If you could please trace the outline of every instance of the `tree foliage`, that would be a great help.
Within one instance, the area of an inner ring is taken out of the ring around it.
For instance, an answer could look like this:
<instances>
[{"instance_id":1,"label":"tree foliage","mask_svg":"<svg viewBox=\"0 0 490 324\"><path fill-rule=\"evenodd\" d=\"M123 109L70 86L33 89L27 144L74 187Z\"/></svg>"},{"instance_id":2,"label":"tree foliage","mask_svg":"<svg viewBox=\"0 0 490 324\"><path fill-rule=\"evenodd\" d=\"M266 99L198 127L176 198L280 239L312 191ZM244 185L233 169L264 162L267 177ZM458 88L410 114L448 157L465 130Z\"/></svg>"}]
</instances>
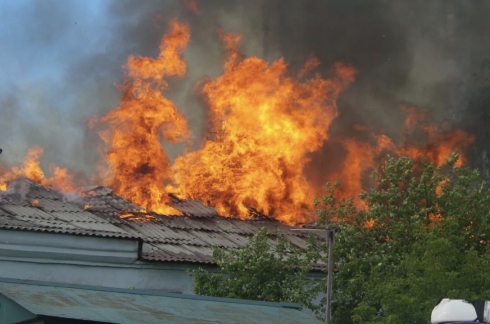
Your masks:
<instances>
[{"instance_id":1,"label":"tree foliage","mask_svg":"<svg viewBox=\"0 0 490 324\"><path fill-rule=\"evenodd\" d=\"M356 209L352 199L335 199L334 188L340 184L327 185L327 194L319 203L320 222L338 221L342 230L337 236L335 255L339 270L334 277L333 323L428 323L435 300L439 297L474 299L490 299L489 253L490 217L490 192L477 171L454 166L458 157L455 153L445 166L438 167L426 162L417 163L406 157L389 157L379 171L372 174L376 184L373 189L360 195L361 207Z\"/></svg>"},{"instance_id":2,"label":"tree foliage","mask_svg":"<svg viewBox=\"0 0 490 324\"><path fill-rule=\"evenodd\" d=\"M415 162L407 157L389 157L372 176L373 189L359 194L358 199L338 199L334 191L342 183L327 184L325 196L315 202L318 209L319 225L336 222L341 229L335 239L334 261L339 271L334 274L333 321L338 324L383 323L428 323L436 299L441 296L459 299L490 299L490 191L478 171L455 166L459 155L453 154L446 165L437 167L428 162ZM313 298L326 287L325 281L314 283L307 280L306 275L318 258L324 244L315 244L312 237L308 251L295 250L278 232L275 245L268 244L267 234L264 229L242 250L227 251L214 247L214 257L221 270L218 274L202 270L193 271L195 293L216 296L276 301L298 302L320 312L320 307L312 303Z\"/></svg>"},{"instance_id":3,"label":"tree foliage","mask_svg":"<svg viewBox=\"0 0 490 324\"><path fill-rule=\"evenodd\" d=\"M217 247L213 247L213 257L220 269L219 273L207 271L201 268L189 272L194 279L194 290L196 294L220 297L235 298L276 302L288 302L299 303L313 310L320 311L321 306L314 304L314 300L322 287L321 283L307 277L313 266L318 260L320 251L313 236L310 236L308 249L303 251L290 244L280 232L275 233L275 240L271 240L271 234L265 229L261 229L242 250L227 250Z\"/></svg>"}]
</instances>

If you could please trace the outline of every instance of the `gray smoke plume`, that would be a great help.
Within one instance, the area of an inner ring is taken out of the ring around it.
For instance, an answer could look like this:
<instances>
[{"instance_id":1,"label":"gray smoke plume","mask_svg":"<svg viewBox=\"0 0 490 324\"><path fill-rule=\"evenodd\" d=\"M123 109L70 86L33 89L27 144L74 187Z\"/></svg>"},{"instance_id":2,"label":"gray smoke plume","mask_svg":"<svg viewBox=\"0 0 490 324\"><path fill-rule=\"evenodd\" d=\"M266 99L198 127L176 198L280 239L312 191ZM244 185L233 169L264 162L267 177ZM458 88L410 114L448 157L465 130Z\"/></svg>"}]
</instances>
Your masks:
<instances>
[{"instance_id":1,"label":"gray smoke plume","mask_svg":"<svg viewBox=\"0 0 490 324\"><path fill-rule=\"evenodd\" d=\"M473 130L487 128L488 103L481 93L488 90L488 83L482 73L484 60L490 55L490 44L486 39L490 26L488 2L457 0L414 1L396 0L323 0L197 0L199 15L187 9L184 1L171 0L151 1L123 0L103 1L74 1L34 0L29 2L5 1L0 4L0 17L2 24L0 31L0 145L4 150L0 163L5 164L18 164L29 146L38 145L46 150L42 159L44 168L50 162L90 176L99 157L97 135L86 128L86 120L95 116L101 116L118 106L119 94L116 86L123 82L125 61L129 55L157 56L160 37L164 34L169 19L176 17L190 24L192 37L185 55L189 67L185 79L171 79L169 90L165 93L188 118L193 143L189 148L195 150L206 136L206 108L196 89L196 83L205 77L214 78L222 72L224 56L216 31L221 27L227 32L243 35L242 50L245 55L256 55L271 61L283 55L293 70L298 69L310 55L316 55L322 63L317 70L327 75L335 62L342 61L357 68L358 74L356 82L344 92L339 102L340 115L331 128L330 140L320 151L313 154L309 173L312 178L323 179L326 170L334 169L343 156L339 140L356 134L352 129L353 124L367 125L373 132L387 134L397 140L403 117L400 104L412 105L429 110L435 121ZM186 144L167 148L171 159L184 151ZM477 131L478 136L489 136L487 131ZM484 115L476 121L472 116Z\"/></svg>"}]
</instances>

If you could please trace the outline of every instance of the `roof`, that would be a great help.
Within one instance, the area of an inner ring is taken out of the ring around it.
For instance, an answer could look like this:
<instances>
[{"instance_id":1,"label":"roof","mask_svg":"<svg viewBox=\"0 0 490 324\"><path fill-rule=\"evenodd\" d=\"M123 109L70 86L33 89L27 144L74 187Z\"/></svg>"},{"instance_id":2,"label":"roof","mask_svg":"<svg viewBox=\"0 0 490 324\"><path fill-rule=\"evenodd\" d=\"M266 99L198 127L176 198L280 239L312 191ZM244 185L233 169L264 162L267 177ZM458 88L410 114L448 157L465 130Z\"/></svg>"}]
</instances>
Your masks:
<instances>
[{"instance_id":1,"label":"roof","mask_svg":"<svg viewBox=\"0 0 490 324\"><path fill-rule=\"evenodd\" d=\"M84 202L80 196L72 195L64 195L60 193L29 181L25 179L20 179L9 184L8 190L4 193L0 193L0 228L7 229L35 231L68 234L86 235L104 237L131 238L138 238L85 210L79 204ZM74 202L78 199L78 203Z\"/></svg>"},{"instance_id":2,"label":"roof","mask_svg":"<svg viewBox=\"0 0 490 324\"><path fill-rule=\"evenodd\" d=\"M184 215L198 217L208 217L217 216L218 214L217 210L212 207L204 205L201 201L193 200L183 200L172 194L169 194L169 198L172 200L168 204L168 205L178 210L184 214Z\"/></svg>"},{"instance_id":3,"label":"roof","mask_svg":"<svg viewBox=\"0 0 490 324\"><path fill-rule=\"evenodd\" d=\"M64 195L22 178L9 184L7 192L0 195L0 228L33 231L39 231L70 234L120 238L139 239L143 242L140 259L148 261L170 261L214 264L212 253L212 245L227 248L240 248L247 244L250 237L264 227L273 233L279 229L292 244L302 249L306 247L305 233L292 231L290 227L270 218L263 217L247 220L219 216L214 208L206 206L201 202L193 200L184 200L171 196L172 201L169 205L184 212L185 216L163 215L147 211L114 194L110 188L96 187L78 195L72 194Z\"/></svg>"},{"instance_id":4,"label":"roof","mask_svg":"<svg viewBox=\"0 0 490 324\"><path fill-rule=\"evenodd\" d=\"M136 323L158 324L163 323L225 323L229 324L238 323L320 323L311 315L299 311L300 306L296 304L262 302L201 296L164 293L152 291L145 291L56 284L41 282L26 282L0 278L0 296L3 295L19 305L35 316L46 316L59 318L123 324Z\"/></svg>"}]
</instances>

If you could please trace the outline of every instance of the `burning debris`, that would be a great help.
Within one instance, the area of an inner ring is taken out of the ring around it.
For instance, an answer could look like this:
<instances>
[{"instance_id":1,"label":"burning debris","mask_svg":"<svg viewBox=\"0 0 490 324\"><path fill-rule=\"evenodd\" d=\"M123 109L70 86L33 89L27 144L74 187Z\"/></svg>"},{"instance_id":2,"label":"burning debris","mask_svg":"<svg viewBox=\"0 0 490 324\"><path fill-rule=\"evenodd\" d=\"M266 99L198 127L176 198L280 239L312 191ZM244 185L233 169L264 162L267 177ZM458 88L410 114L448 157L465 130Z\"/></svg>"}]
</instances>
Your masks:
<instances>
[{"instance_id":1,"label":"burning debris","mask_svg":"<svg viewBox=\"0 0 490 324\"><path fill-rule=\"evenodd\" d=\"M125 220L132 221L155 221L157 218L153 215L145 212L137 211L122 211L116 215L118 217Z\"/></svg>"},{"instance_id":2,"label":"burning debris","mask_svg":"<svg viewBox=\"0 0 490 324\"><path fill-rule=\"evenodd\" d=\"M244 206L248 211L248 212L250 219L254 220L259 219L270 219L271 217L267 215L253 207L248 205L244 204Z\"/></svg>"}]
</instances>

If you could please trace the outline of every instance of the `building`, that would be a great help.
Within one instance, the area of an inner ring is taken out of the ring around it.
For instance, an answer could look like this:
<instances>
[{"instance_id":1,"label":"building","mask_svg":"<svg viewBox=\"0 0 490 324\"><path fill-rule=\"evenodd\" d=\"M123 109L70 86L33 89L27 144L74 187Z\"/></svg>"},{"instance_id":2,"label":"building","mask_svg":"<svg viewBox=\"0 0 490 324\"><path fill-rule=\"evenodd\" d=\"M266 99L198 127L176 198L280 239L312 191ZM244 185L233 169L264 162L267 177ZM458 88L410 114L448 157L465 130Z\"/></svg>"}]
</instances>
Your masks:
<instances>
[{"instance_id":1,"label":"building","mask_svg":"<svg viewBox=\"0 0 490 324\"><path fill-rule=\"evenodd\" d=\"M0 320L2 324L19 323L54 324L87 323L119 323L123 324L142 323L154 324L167 323L225 323L229 324L238 323L313 323L317 321L311 316L299 311L298 304L272 303L191 295L175 294L152 290L136 290L107 288L49 283L43 282L0 279Z\"/></svg>"},{"instance_id":2,"label":"building","mask_svg":"<svg viewBox=\"0 0 490 324\"><path fill-rule=\"evenodd\" d=\"M145 298L159 299L163 304L175 303L176 294L180 294L180 303L194 310L196 301L218 307L231 304L227 300L192 295L192 280L185 270L201 267L215 268L211 246L215 245L232 249L244 246L252 235L264 227L272 231L281 230L291 243L301 248L305 247L304 234L292 231L285 225L271 219L260 217L248 221L218 216L216 211L198 201L181 200L173 196L171 205L186 216L165 216L146 211L113 193L110 189L103 187L92 188L81 195L59 193L25 179L19 179L9 184L6 192L0 195L0 298L17 304L27 317L37 319L41 315L49 319L42 323L55 323L56 314L41 314L35 306L42 301L28 297L30 290L39 290L39 296L51 295L48 300L59 300L60 296L80 302L80 313L85 314L82 301L78 294L105 294L106 306L102 301L100 306L105 309L114 304L111 300L124 296L131 296L129 303L144 303ZM248 308L257 306L256 302L242 301L241 307ZM94 317L86 320L103 322L102 318ZM264 307L280 307L267 302ZM297 311L310 319L308 323L315 318ZM28 291L24 294L16 294L18 290ZM11 296L24 296L19 301Z\"/></svg>"}]
</instances>

